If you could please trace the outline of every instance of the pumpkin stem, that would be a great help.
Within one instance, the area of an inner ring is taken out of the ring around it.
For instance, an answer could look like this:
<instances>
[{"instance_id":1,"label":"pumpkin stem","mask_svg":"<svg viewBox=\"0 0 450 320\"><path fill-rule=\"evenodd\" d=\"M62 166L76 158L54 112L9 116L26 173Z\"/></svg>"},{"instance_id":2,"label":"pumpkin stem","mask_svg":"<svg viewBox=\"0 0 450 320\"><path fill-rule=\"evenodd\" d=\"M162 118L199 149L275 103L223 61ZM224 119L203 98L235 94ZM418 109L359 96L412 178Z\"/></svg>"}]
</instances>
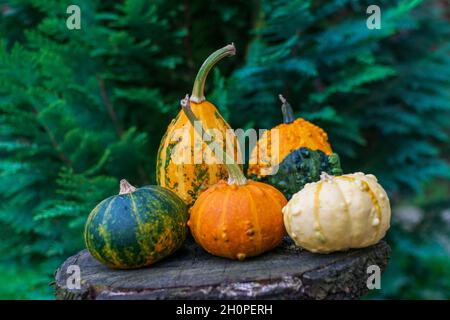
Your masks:
<instances>
[{"instance_id":1,"label":"pumpkin stem","mask_svg":"<svg viewBox=\"0 0 450 320\"><path fill-rule=\"evenodd\" d=\"M279 98L282 103L282 108L281 106L283 117L283 121L286 125L295 121L294 113L292 108L291 106L284 97L280 94L279 93Z\"/></svg>"},{"instance_id":2,"label":"pumpkin stem","mask_svg":"<svg viewBox=\"0 0 450 320\"><path fill-rule=\"evenodd\" d=\"M208 74L214 65L227 56L231 56L235 55L236 51L234 43L230 44L212 53L204 62L200 68L195 79L191 97L190 96L190 100L196 103L199 103L205 100L204 91L205 82Z\"/></svg>"},{"instance_id":3,"label":"pumpkin stem","mask_svg":"<svg viewBox=\"0 0 450 320\"><path fill-rule=\"evenodd\" d=\"M206 131L203 126L201 122L195 115L192 110L190 106L189 95L187 94L184 99L181 100L180 103L183 110L191 124L202 138L209 148L214 152L216 157L222 161L225 160L224 163L227 168L229 176L228 183L229 184L245 185L248 182L246 178L238 164L234 161L233 157L229 156L225 151L219 148L213 150L210 145L215 141Z\"/></svg>"},{"instance_id":4,"label":"pumpkin stem","mask_svg":"<svg viewBox=\"0 0 450 320\"><path fill-rule=\"evenodd\" d=\"M126 179L122 179L120 182L120 188L119 195L126 194L133 192L137 190L136 187L132 186Z\"/></svg>"},{"instance_id":5,"label":"pumpkin stem","mask_svg":"<svg viewBox=\"0 0 450 320\"><path fill-rule=\"evenodd\" d=\"M332 180L333 176L324 171L322 171L320 175L320 180L323 181L328 181Z\"/></svg>"}]
</instances>

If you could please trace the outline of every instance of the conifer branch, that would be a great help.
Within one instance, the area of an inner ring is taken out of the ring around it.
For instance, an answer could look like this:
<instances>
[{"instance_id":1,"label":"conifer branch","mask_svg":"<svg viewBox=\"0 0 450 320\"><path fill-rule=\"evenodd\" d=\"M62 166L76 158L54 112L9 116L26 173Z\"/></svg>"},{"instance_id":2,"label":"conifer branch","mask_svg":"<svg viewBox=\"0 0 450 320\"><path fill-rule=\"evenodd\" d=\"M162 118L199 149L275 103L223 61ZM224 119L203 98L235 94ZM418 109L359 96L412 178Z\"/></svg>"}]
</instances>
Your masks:
<instances>
[{"instance_id":1,"label":"conifer branch","mask_svg":"<svg viewBox=\"0 0 450 320\"><path fill-rule=\"evenodd\" d=\"M96 78L99 84L101 94L103 103L106 108L115 127L115 131L120 139L122 137L124 132L122 126L119 121L116 113L107 93L105 86L104 81L99 75L96 75ZM137 169L140 177L145 184L149 183L146 172L145 171L141 164L139 164Z\"/></svg>"},{"instance_id":2,"label":"conifer branch","mask_svg":"<svg viewBox=\"0 0 450 320\"><path fill-rule=\"evenodd\" d=\"M116 132L119 137L123 136L123 130L122 126L118 120L117 114L116 113L110 100L105 87L104 80L98 75L96 75L96 78L99 84L100 92L102 99L102 101L104 105L107 110L110 117L115 127Z\"/></svg>"},{"instance_id":3,"label":"conifer branch","mask_svg":"<svg viewBox=\"0 0 450 320\"><path fill-rule=\"evenodd\" d=\"M69 157L63 152L61 147L59 143L57 141L53 133L48 126L43 123L40 123L40 124L46 133L49 139L52 146L56 152L61 161L67 166L71 168L72 168L72 163ZM33 107L33 111L36 116L37 116L39 111L34 108Z\"/></svg>"}]
</instances>

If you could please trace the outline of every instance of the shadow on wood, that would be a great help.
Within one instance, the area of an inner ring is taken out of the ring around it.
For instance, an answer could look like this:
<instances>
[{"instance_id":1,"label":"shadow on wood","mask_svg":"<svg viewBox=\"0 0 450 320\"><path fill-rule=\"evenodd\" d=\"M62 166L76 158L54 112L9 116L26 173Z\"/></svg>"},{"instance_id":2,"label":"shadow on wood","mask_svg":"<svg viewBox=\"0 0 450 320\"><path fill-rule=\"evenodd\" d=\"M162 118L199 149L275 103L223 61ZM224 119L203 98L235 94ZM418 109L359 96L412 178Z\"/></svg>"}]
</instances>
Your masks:
<instances>
[{"instance_id":1,"label":"shadow on wood","mask_svg":"<svg viewBox=\"0 0 450 320\"><path fill-rule=\"evenodd\" d=\"M367 292L367 266L378 265L383 271L390 255L390 248L384 241L367 248L325 255L311 253L297 248L287 239L276 249L263 255L240 262L216 257L205 252L189 239L185 245L172 256L147 268L132 270L113 270L99 263L85 250L67 259L56 272L55 293L57 299L358 299ZM67 289L67 279L73 272L66 273L69 265L79 265L81 274L81 289Z\"/></svg>"}]
</instances>

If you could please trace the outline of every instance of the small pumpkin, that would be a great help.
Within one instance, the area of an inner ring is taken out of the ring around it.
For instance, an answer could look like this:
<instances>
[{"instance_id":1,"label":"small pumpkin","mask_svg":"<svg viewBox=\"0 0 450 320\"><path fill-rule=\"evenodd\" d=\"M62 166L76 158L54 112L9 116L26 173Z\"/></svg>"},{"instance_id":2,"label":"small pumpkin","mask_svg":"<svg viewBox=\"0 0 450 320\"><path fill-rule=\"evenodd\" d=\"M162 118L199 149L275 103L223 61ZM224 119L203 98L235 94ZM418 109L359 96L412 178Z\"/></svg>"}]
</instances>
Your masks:
<instances>
[{"instance_id":1,"label":"small pumpkin","mask_svg":"<svg viewBox=\"0 0 450 320\"><path fill-rule=\"evenodd\" d=\"M169 190L158 186L147 186L136 189L125 180L120 180L120 194L108 198L99 203L91 212L86 222L84 236L86 246L92 256L102 263L112 268L129 269L151 265L176 251L183 243L187 235L187 226L188 214L186 204L175 194Z\"/></svg>"},{"instance_id":2,"label":"small pumpkin","mask_svg":"<svg viewBox=\"0 0 450 320\"><path fill-rule=\"evenodd\" d=\"M249 163L248 174L259 177L271 174L273 167L277 165L285 159L290 153L303 147L313 150L319 150L328 155L332 154L332 150L328 141L328 137L325 131L321 128L302 118L295 119L292 107L282 95L279 95L282 105L283 123L276 126L270 130L267 130L258 141L252 151L250 156ZM271 136L273 131L278 131L279 147L277 157L271 155Z\"/></svg>"},{"instance_id":3,"label":"small pumpkin","mask_svg":"<svg viewBox=\"0 0 450 320\"><path fill-rule=\"evenodd\" d=\"M206 164L211 162L212 155L206 152L198 153L207 155L204 161L198 161L194 154L194 129L183 112L181 110L176 118L172 121L161 141L157 157L156 178L158 184L173 191L183 199L188 205L192 205L200 192L204 190L207 186L227 177L227 170L223 164ZM235 150L235 158L240 159L239 145L233 131L214 105L206 100L204 94L204 87L207 76L212 67L225 57L235 55L235 47L232 43L216 51L207 58L201 67L195 79L192 94L190 98L193 112L202 122L207 129L213 128L219 131L226 138L227 132L234 137L234 145L232 145L233 139L227 139L229 150ZM188 162L184 159L187 149L189 153ZM205 150L207 146L203 143L200 149Z\"/></svg>"},{"instance_id":4,"label":"small pumpkin","mask_svg":"<svg viewBox=\"0 0 450 320\"><path fill-rule=\"evenodd\" d=\"M294 193L301 189L307 183L319 180L320 176L320 172L324 171L330 174L337 175L342 174L339 157L336 153L332 153L331 147L328 141L327 134L319 127L301 118L295 120L292 108L283 96L279 95L282 105L283 123L264 133L253 149L249 161L248 176L263 182L267 182L283 192L287 199L290 199ZM277 129L279 143L277 156L272 154L271 145L271 139Z\"/></svg>"},{"instance_id":5,"label":"small pumpkin","mask_svg":"<svg viewBox=\"0 0 450 320\"><path fill-rule=\"evenodd\" d=\"M215 149L217 158L224 159L229 173L228 181L221 181L211 186L200 195L191 209L188 224L192 234L198 244L211 254L231 259L243 260L248 257L255 256L272 249L280 243L285 233L282 217L281 209L287 202L282 193L270 185L246 179L240 167L224 151ZM189 119L193 124L197 120L190 108L188 98L181 101L183 109ZM208 146L214 139L207 138Z\"/></svg>"},{"instance_id":6,"label":"small pumpkin","mask_svg":"<svg viewBox=\"0 0 450 320\"><path fill-rule=\"evenodd\" d=\"M284 222L287 232L297 245L313 252L326 253L370 246L376 243L383 238L390 225L391 210L388 196L373 174L356 173L339 176L333 176L323 173L319 182L306 184L304 188L294 195L287 205L283 208Z\"/></svg>"}]
</instances>

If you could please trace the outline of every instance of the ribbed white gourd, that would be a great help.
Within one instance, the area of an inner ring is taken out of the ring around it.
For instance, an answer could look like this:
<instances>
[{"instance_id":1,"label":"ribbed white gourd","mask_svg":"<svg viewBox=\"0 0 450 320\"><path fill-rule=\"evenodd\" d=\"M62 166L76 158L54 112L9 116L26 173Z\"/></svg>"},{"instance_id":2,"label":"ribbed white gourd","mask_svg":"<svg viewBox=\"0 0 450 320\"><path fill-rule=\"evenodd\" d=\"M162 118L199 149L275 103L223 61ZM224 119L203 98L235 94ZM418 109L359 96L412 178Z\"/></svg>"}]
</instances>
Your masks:
<instances>
[{"instance_id":1,"label":"ribbed white gourd","mask_svg":"<svg viewBox=\"0 0 450 320\"><path fill-rule=\"evenodd\" d=\"M388 196L374 175L359 172L340 176L332 176L322 173L320 182L306 184L302 190L296 193L283 209L285 227L289 235L297 245L313 252L326 253L370 246L376 243L383 238L390 225L391 210Z\"/></svg>"}]
</instances>

